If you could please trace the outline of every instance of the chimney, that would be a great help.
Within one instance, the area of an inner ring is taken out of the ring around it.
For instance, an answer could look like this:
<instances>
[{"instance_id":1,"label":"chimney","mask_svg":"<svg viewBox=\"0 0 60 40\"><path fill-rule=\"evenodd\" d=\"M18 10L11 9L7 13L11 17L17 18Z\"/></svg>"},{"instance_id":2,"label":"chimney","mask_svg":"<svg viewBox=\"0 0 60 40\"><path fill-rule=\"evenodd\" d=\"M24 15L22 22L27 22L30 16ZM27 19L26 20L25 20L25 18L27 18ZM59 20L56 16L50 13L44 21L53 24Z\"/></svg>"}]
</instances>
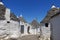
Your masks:
<instances>
[{"instance_id":1,"label":"chimney","mask_svg":"<svg viewBox=\"0 0 60 40\"><path fill-rule=\"evenodd\" d=\"M6 8L5 17L7 21L10 21L10 9Z\"/></svg>"}]
</instances>

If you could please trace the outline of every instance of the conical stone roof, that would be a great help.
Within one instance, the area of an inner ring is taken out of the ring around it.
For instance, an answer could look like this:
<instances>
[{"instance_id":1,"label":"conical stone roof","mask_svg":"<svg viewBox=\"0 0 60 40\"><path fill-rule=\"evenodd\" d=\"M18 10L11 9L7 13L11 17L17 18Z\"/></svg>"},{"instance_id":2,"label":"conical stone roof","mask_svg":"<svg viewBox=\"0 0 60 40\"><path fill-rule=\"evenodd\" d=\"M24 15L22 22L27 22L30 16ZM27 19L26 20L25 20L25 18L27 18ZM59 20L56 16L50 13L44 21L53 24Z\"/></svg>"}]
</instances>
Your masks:
<instances>
[{"instance_id":1,"label":"conical stone roof","mask_svg":"<svg viewBox=\"0 0 60 40\"><path fill-rule=\"evenodd\" d=\"M27 23L27 22L24 18L20 16L19 19L21 22Z\"/></svg>"},{"instance_id":2,"label":"conical stone roof","mask_svg":"<svg viewBox=\"0 0 60 40\"><path fill-rule=\"evenodd\" d=\"M0 4L0 20L5 20L4 14L5 16L5 11L6 7L5 6Z\"/></svg>"},{"instance_id":3,"label":"conical stone roof","mask_svg":"<svg viewBox=\"0 0 60 40\"><path fill-rule=\"evenodd\" d=\"M56 7L57 8L53 8L48 11L46 16L45 17L41 22L42 23L48 23L50 19L59 14L60 14L59 11L60 13L60 7L59 9Z\"/></svg>"},{"instance_id":4,"label":"conical stone roof","mask_svg":"<svg viewBox=\"0 0 60 40\"><path fill-rule=\"evenodd\" d=\"M0 20L5 20L6 19L5 16L6 7L4 5L0 4ZM10 13L10 20L19 21L17 17L11 12Z\"/></svg>"},{"instance_id":5,"label":"conical stone roof","mask_svg":"<svg viewBox=\"0 0 60 40\"><path fill-rule=\"evenodd\" d=\"M34 19L31 23L31 24L33 27L34 28L38 28L40 26L38 22Z\"/></svg>"}]
</instances>

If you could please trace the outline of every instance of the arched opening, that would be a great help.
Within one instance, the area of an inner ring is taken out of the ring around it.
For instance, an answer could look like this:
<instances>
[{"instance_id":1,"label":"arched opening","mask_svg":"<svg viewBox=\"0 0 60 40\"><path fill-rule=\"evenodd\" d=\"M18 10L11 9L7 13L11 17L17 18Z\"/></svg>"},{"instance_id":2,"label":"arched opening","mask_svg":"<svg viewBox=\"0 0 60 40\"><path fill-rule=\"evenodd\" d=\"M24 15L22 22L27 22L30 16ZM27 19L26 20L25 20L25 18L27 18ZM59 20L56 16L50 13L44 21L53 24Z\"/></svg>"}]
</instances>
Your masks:
<instances>
[{"instance_id":1,"label":"arched opening","mask_svg":"<svg viewBox=\"0 0 60 40\"><path fill-rule=\"evenodd\" d=\"M28 26L27 31L28 34L30 34L29 29L30 31L30 26Z\"/></svg>"}]
</instances>

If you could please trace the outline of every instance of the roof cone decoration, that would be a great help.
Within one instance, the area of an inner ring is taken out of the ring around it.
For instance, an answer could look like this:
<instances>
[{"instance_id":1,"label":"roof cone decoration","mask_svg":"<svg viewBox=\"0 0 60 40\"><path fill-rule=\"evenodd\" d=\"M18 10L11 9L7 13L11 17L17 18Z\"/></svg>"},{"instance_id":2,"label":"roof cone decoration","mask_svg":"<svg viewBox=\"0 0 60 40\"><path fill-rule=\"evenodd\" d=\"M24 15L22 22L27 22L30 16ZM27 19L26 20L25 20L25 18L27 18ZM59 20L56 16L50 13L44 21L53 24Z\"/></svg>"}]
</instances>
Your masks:
<instances>
[{"instance_id":1,"label":"roof cone decoration","mask_svg":"<svg viewBox=\"0 0 60 40\"><path fill-rule=\"evenodd\" d=\"M4 5L2 1L3 0L0 0L0 5Z\"/></svg>"},{"instance_id":2,"label":"roof cone decoration","mask_svg":"<svg viewBox=\"0 0 60 40\"><path fill-rule=\"evenodd\" d=\"M56 6L54 5L50 8L56 8Z\"/></svg>"},{"instance_id":3,"label":"roof cone decoration","mask_svg":"<svg viewBox=\"0 0 60 40\"><path fill-rule=\"evenodd\" d=\"M24 16L20 15L19 20L22 22L27 23L27 21L22 17Z\"/></svg>"},{"instance_id":4,"label":"roof cone decoration","mask_svg":"<svg viewBox=\"0 0 60 40\"><path fill-rule=\"evenodd\" d=\"M22 17L22 14L19 16Z\"/></svg>"}]
</instances>

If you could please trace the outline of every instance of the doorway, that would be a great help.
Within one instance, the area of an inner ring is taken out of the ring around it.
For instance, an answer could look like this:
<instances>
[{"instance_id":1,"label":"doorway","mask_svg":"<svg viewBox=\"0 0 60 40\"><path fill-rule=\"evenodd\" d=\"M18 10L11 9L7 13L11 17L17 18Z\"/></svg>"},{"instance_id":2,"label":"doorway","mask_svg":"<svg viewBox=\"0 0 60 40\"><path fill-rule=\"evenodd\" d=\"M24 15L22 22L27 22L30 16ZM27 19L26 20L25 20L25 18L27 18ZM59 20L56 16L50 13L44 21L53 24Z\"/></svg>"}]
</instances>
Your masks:
<instances>
[{"instance_id":1,"label":"doorway","mask_svg":"<svg viewBox=\"0 0 60 40\"><path fill-rule=\"evenodd\" d=\"M30 31L30 26L28 26L27 31L28 34L30 34L29 29Z\"/></svg>"},{"instance_id":2,"label":"doorway","mask_svg":"<svg viewBox=\"0 0 60 40\"><path fill-rule=\"evenodd\" d=\"M21 32L23 35L24 31L24 25L21 25Z\"/></svg>"}]
</instances>

